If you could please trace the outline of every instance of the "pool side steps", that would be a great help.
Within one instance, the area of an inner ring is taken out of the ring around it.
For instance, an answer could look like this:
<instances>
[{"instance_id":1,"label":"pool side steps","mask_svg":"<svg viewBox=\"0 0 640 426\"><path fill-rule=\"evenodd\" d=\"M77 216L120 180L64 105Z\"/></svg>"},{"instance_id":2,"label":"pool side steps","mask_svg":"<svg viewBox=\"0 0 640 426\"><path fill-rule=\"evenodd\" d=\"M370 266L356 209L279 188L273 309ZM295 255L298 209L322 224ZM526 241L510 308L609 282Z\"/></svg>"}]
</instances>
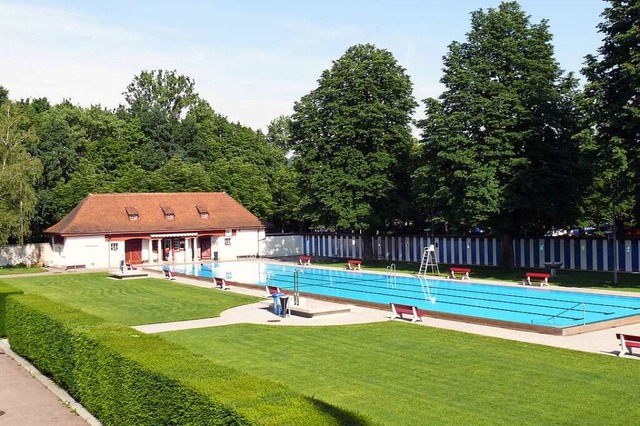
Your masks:
<instances>
[{"instance_id":1,"label":"pool side steps","mask_svg":"<svg viewBox=\"0 0 640 426\"><path fill-rule=\"evenodd\" d=\"M326 315L341 314L352 312L350 306L305 298L300 298L300 305L295 305L291 304L290 307L291 315L301 316L299 317L309 318ZM260 304L267 306L269 310L273 312L273 300L264 300Z\"/></svg>"}]
</instances>

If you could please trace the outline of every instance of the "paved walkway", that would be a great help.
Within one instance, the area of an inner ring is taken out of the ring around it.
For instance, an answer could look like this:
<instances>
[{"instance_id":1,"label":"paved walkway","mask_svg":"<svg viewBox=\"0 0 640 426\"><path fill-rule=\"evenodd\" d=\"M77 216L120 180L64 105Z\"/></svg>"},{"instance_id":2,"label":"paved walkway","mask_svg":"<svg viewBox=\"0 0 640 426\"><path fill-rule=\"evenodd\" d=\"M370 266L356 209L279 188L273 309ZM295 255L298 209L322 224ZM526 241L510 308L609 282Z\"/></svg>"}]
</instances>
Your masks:
<instances>
[{"instance_id":1,"label":"paved walkway","mask_svg":"<svg viewBox=\"0 0 640 426\"><path fill-rule=\"evenodd\" d=\"M6 341L0 341L0 426L73 426L100 425L100 423L66 393L47 378L43 376L31 365L11 351Z\"/></svg>"}]
</instances>

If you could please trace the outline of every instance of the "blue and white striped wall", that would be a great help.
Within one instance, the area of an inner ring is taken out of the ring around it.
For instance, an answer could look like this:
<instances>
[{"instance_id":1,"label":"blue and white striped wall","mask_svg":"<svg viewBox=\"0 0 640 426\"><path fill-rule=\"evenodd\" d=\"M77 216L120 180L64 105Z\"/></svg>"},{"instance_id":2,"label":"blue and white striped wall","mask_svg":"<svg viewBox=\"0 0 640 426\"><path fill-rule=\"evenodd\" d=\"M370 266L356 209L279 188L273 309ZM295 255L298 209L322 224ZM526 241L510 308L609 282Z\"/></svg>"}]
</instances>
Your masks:
<instances>
[{"instance_id":1,"label":"blue and white striped wall","mask_svg":"<svg viewBox=\"0 0 640 426\"><path fill-rule=\"evenodd\" d=\"M606 271L614 271L614 246L612 240L597 238L582 239L578 238L522 238L514 240L514 251L517 266L528 267L543 267L545 262L563 262L563 269ZM629 272L640 272L640 240L617 240L618 250L618 267L620 271Z\"/></svg>"},{"instance_id":2,"label":"blue and white striped wall","mask_svg":"<svg viewBox=\"0 0 640 426\"><path fill-rule=\"evenodd\" d=\"M424 248L433 243L436 247L438 262L448 264L497 266L501 260L501 239L484 237L441 237L401 236L373 236L372 241L374 259L393 261L420 262ZM613 241L602 238L515 238L514 243L515 264L520 267L543 268L545 262L562 262L562 269L613 271L614 259ZM363 244L361 235L306 234L291 237L301 238L303 253L329 257L352 258L362 258ZM618 267L620 271L631 272L640 272L640 240L618 240Z\"/></svg>"}]
</instances>

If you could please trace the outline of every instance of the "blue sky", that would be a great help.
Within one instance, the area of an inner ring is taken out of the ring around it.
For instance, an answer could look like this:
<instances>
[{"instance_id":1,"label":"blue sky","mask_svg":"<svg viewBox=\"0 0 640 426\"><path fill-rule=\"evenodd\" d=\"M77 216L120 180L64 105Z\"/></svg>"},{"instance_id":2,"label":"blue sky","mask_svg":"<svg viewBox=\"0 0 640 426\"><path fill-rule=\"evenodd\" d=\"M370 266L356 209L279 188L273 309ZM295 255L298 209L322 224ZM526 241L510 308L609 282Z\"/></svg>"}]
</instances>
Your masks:
<instances>
[{"instance_id":1,"label":"blue sky","mask_svg":"<svg viewBox=\"0 0 640 426\"><path fill-rule=\"evenodd\" d=\"M440 83L442 59L451 40L464 41L472 11L498 6L500 2L493 0L367 0L282 1L278 0L198 1L26 1L0 0L0 85L10 89L10 98L45 97L56 103L66 98L82 106L98 104L111 109L124 102L122 91L142 69L173 69L194 79L197 92L220 113L255 129L264 128L276 116L291 113L294 102L316 87L319 75L355 43L371 43L391 51L412 78L416 100L438 96L443 89ZM600 15L608 3L600 0L521 0L520 4L534 23L548 19L558 60L563 69L579 73L585 54L596 53L602 38L595 27L601 20ZM422 105L416 111L416 118L421 117Z\"/></svg>"}]
</instances>

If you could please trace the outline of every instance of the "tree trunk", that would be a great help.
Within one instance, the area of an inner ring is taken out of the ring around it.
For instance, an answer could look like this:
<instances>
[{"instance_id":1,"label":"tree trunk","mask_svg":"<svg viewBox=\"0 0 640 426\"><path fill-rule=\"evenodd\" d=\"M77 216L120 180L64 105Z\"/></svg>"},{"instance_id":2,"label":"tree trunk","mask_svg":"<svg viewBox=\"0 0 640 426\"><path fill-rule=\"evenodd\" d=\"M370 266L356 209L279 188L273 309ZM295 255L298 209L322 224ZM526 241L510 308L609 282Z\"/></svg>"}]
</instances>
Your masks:
<instances>
[{"instance_id":1,"label":"tree trunk","mask_svg":"<svg viewBox=\"0 0 640 426\"><path fill-rule=\"evenodd\" d=\"M374 259L373 250L372 237L372 233L368 231L364 231L361 235L363 247L363 260L365 261Z\"/></svg>"},{"instance_id":2,"label":"tree trunk","mask_svg":"<svg viewBox=\"0 0 640 426\"><path fill-rule=\"evenodd\" d=\"M515 267L515 261L513 251L513 234L509 231L505 231L502 235L502 261L500 265L504 270L509 271L513 271Z\"/></svg>"}]
</instances>

